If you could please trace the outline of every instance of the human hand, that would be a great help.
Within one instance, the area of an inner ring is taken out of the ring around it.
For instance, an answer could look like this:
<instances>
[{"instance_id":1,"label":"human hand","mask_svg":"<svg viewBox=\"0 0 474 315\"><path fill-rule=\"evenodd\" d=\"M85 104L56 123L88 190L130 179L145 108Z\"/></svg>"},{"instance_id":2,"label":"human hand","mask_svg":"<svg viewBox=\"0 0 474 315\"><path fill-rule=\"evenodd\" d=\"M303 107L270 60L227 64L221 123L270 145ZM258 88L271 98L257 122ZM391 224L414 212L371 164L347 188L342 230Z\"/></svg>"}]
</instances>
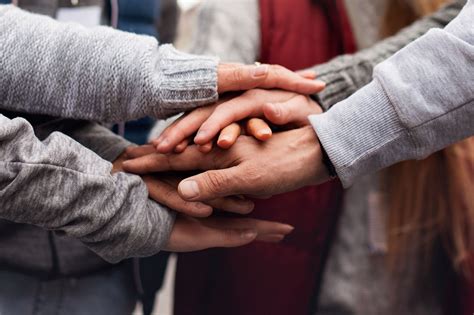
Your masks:
<instances>
[{"instance_id":1,"label":"human hand","mask_svg":"<svg viewBox=\"0 0 474 315\"><path fill-rule=\"evenodd\" d=\"M202 202L198 202L186 201L179 195L177 190L179 182L186 177L182 175L172 174L161 174L144 175L142 178L147 186L150 198L161 204L178 212L195 217L206 217L212 214L213 208L240 214L248 214L254 209L254 203L250 200L243 198L234 197L218 198ZM148 145L137 147L129 147L123 155L128 159L137 158L152 153L156 152L153 146Z\"/></svg>"},{"instance_id":2,"label":"human hand","mask_svg":"<svg viewBox=\"0 0 474 315\"><path fill-rule=\"evenodd\" d=\"M270 242L279 242L294 229L292 226L285 224L248 218L234 218L214 217L199 219L183 215L178 215L174 225L167 245L164 250L175 252L186 252L203 250L208 248L221 247L236 247L248 244L256 240Z\"/></svg>"},{"instance_id":3,"label":"human hand","mask_svg":"<svg viewBox=\"0 0 474 315\"><path fill-rule=\"evenodd\" d=\"M301 71L297 73L278 65L247 65L232 63L220 63L217 70L218 82L218 93L221 94L227 92L249 90L255 88L272 89L276 88L295 92L303 94L311 94L319 92L324 89L325 83L321 81L313 80L317 77L314 71Z\"/></svg>"},{"instance_id":4,"label":"human hand","mask_svg":"<svg viewBox=\"0 0 474 315\"><path fill-rule=\"evenodd\" d=\"M121 155L117 157L115 161L112 162L112 170L111 172L112 174L123 171L123 169L122 165L125 160L127 160L127 155L125 150Z\"/></svg>"},{"instance_id":5,"label":"human hand","mask_svg":"<svg viewBox=\"0 0 474 315\"><path fill-rule=\"evenodd\" d=\"M151 172L200 170L207 171L180 182L178 189L182 198L188 201L203 201L221 197L237 195L266 196L295 190L304 186L322 183L330 178L327 170L322 161L322 151L314 131L309 125L301 128L275 134L271 139L262 143L249 136L241 136L229 150L214 148L208 155L199 151L196 146L190 146L180 154L166 154L154 153L124 162L124 170L142 175Z\"/></svg>"},{"instance_id":6,"label":"human hand","mask_svg":"<svg viewBox=\"0 0 474 315\"><path fill-rule=\"evenodd\" d=\"M188 144L188 138L197 132L198 134L193 141L204 148L203 152L207 152L212 148L211 144L213 139L220 133L217 143L221 148L229 148L236 140L240 134L241 128L235 123L244 119L253 117L264 118L275 125L285 125L292 128L299 127L309 124L308 115L323 113L321 107L310 97L287 91L254 89L246 92L239 96L231 99L225 99L216 104L197 109L180 118L163 132L161 136L152 142L160 153L168 153L174 150L178 153L183 151ZM269 139L272 134L270 127L259 119L250 119L247 124L247 133L263 141Z\"/></svg>"}]
</instances>

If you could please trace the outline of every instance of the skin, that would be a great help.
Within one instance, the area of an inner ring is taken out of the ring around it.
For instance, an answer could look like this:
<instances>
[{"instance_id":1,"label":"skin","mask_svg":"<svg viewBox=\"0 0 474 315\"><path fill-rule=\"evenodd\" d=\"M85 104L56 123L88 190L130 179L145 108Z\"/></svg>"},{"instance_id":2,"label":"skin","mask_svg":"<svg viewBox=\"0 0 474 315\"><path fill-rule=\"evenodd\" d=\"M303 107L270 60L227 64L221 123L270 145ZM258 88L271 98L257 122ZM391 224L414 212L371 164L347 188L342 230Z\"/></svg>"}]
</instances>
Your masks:
<instances>
[{"instance_id":1,"label":"skin","mask_svg":"<svg viewBox=\"0 0 474 315\"><path fill-rule=\"evenodd\" d=\"M186 201L204 201L229 196L247 195L256 196L267 196L295 190L302 187L321 183L329 179L328 172L322 162L322 154L319 142L313 129L309 126L278 133L267 141L262 143L252 137L244 136L239 137L234 145L228 151L216 147L209 153L201 153L195 145L188 147L182 154L168 154L154 153L124 162L124 170L138 174L146 174L152 172L200 170L205 172L183 180L179 185L178 189L180 196Z\"/></svg>"},{"instance_id":2,"label":"skin","mask_svg":"<svg viewBox=\"0 0 474 315\"><path fill-rule=\"evenodd\" d=\"M152 142L160 153L170 153L179 143L181 147L180 152L186 147L182 145L183 141L189 143L188 138L197 133L194 142L200 145L212 142L213 139L227 127L235 123L248 118L263 118L276 125L282 125L286 128L293 128L308 125L307 115L323 113L321 107L308 96L286 91L254 89L232 99L225 99L214 105L203 107L195 110L182 117L165 130L160 137ZM262 141L268 139L268 124L259 123L258 128L246 128L251 129L249 134ZM223 148L229 148L234 142L232 137Z\"/></svg>"},{"instance_id":3,"label":"skin","mask_svg":"<svg viewBox=\"0 0 474 315\"><path fill-rule=\"evenodd\" d=\"M314 80L316 76L314 71L304 71L297 73L278 65L246 65L231 63L221 63L218 67L217 71L218 83L218 90L219 94L234 91L244 91L256 88L269 89L281 89L309 95L322 90L325 86L324 82Z\"/></svg>"},{"instance_id":4,"label":"skin","mask_svg":"<svg viewBox=\"0 0 474 315\"><path fill-rule=\"evenodd\" d=\"M149 175L142 177L149 190L150 198L179 212L174 225L167 244L164 250L175 252L184 252L195 251L217 247L236 247L245 245L254 241L279 242L295 229L290 225L262 220L238 218L206 217L212 213L212 207L231 209L235 212L245 214L253 209L253 202L235 198L218 198L204 202L185 201L178 193L177 188L180 178L176 176L163 176L159 178ZM152 146L130 147L113 162L112 173L123 171L123 163L132 156L147 154Z\"/></svg>"},{"instance_id":5,"label":"skin","mask_svg":"<svg viewBox=\"0 0 474 315\"><path fill-rule=\"evenodd\" d=\"M194 251L214 247L235 247L244 245L256 240L271 242L279 242L294 229L291 226L274 222L246 218L242 219L213 217L207 218L194 218L208 216L212 211L213 206L240 213L245 213L252 210L253 205L250 201L225 198L219 196L206 198L205 202L183 198L182 189L175 189L180 179L177 175L159 177L147 175L143 177L151 197L157 201L181 212L177 217L170 236L166 250L173 251ZM279 66L270 65L254 66L245 66L233 64L220 64L217 69L218 85L219 94L256 88L280 88L306 94L312 94L324 88L324 83L314 81L315 75L311 72L299 75ZM136 159L137 160L154 155L148 153L149 147L142 147L135 150L131 149L125 153L114 163L113 172L122 171L130 158L143 154L148 154ZM187 152L188 141L186 136L172 146L171 150L183 154ZM194 152L200 154L213 151L212 139L197 146L193 146ZM233 136L230 145L237 140Z\"/></svg>"}]
</instances>

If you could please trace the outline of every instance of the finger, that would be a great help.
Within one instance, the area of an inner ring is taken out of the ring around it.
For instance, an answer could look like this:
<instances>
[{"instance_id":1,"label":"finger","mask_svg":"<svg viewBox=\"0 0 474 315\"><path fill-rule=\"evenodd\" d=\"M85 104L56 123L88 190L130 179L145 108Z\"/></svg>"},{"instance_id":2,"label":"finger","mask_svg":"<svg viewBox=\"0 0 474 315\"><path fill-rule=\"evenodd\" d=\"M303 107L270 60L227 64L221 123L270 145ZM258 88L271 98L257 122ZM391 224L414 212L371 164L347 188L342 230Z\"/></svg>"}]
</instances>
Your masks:
<instances>
[{"instance_id":1,"label":"finger","mask_svg":"<svg viewBox=\"0 0 474 315\"><path fill-rule=\"evenodd\" d=\"M184 140L175 147L174 152L177 153L182 153L187 147L189 143L189 139L186 139Z\"/></svg>"},{"instance_id":2,"label":"finger","mask_svg":"<svg viewBox=\"0 0 474 315\"><path fill-rule=\"evenodd\" d=\"M239 65L230 67L223 67L219 66L218 73L218 86L219 93L231 91L236 91L247 90L259 87L268 89L277 88L304 94L313 94L321 91L326 86L323 82L305 78L283 67L276 65L270 65L246 66Z\"/></svg>"},{"instance_id":3,"label":"finger","mask_svg":"<svg viewBox=\"0 0 474 315\"><path fill-rule=\"evenodd\" d=\"M236 123L233 123L223 129L222 130L217 141L217 145L223 149L227 149L231 147L235 142L240 135L241 133L241 129L240 125Z\"/></svg>"},{"instance_id":4,"label":"finger","mask_svg":"<svg viewBox=\"0 0 474 315\"><path fill-rule=\"evenodd\" d=\"M305 96L297 96L283 103L268 103L263 106L263 112L265 117L271 122L278 125L283 125L291 123L294 123L298 125L306 125L308 122L308 117L309 115L321 113L321 108L316 105L314 106L308 102Z\"/></svg>"},{"instance_id":5,"label":"finger","mask_svg":"<svg viewBox=\"0 0 474 315\"><path fill-rule=\"evenodd\" d=\"M219 209L228 212L236 213L241 214L248 214L252 212L255 206L255 204L253 201L245 199L241 199L233 197L229 197L225 198L219 198L212 200L207 201L206 204L216 209Z\"/></svg>"},{"instance_id":6,"label":"finger","mask_svg":"<svg viewBox=\"0 0 474 315\"><path fill-rule=\"evenodd\" d=\"M199 234L199 242L201 242L201 238L203 243L207 244L206 248L221 247L230 248L243 246L250 243L256 239L258 235L256 231L249 229L233 229L211 228L206 228L205 233Z\"/></svg>"},{"instance_id":7,"label":"finger","mask_svg":"<svg viewBox=\"0 0 474 315\"><path fill-rule=\"evenodd\" d=\"M245 118L262 116L263 112L262 109L263 103L258 104L255 99L247 94L245 94L232 99L217 106L213 113L202 123L196 136L193 141L198 144L205 144L215 138L220 131L226 127Z\"/></svg>"},{"instance_id":8,"label":"finger","mask_svg":"<svg viewBox=\"0 0 474 315\"><path fill-rule=\"evenodd\" d=\"M265 141L271 138L272 134L272 130L271 129L266 122L261 119L257 118L250 118L246 125L247 127L247 134L253 136L257 139L261 141Z\"/></svg>"},{"instance_id":9,"label":"finger","mask_svg":"<svg viewBox=\"0 0 474 315\"><path fill-rule=\"evenodd\" d=\"M213 107L208 106L199 108L191 112L186 116L181 119L171 126L166 129L158 140L154 142L157 146L158 152L163 153L167 153L171 152L174 148L184 140L194 134L199 128L202 124L211 114L213 110Z\"/></svg>"},{"instance_id":10,"label":"finger","mask_svg":"<svg viewBox=\"0 0 474 315\"><path fill-rule=\"evenodd\" d=\"M301 71L296 71L297 74L307 79L311 79L313 80L317 78L317 73L313 70L299 70Z\"/></svg>"},{"instance_id":11,"label":"finger","mask_svg":"<svg viewBox=\"0 0 474 315\"><path fill-rule=\"evenodd\" d=\"M212 170L194 176L184 180L178 185L178 191L182 198L189 201L203 201L215 199L220 197L224 197L242 194L246 189L250 189L241 181L241 174L238 173L239 166L229 168L220 170Z\"/></svg>"},{"instance_id":12,"label":"finger","mask_svg":"<svg viewBox=\"0 0 474 315\"><path fill-rule=\"evenodd\" d=\"M282 235L287 235L291 233L294 229L294 227L290 225L282 223L250 218L227 218L211 217L204 220L203 223L207 226L219 228L234 229L248 229L255 230L258 235L273 235L277 234Z\"/></svg>"},{"instance_id":13,"label":"finger","mask_svg":"<svg viewBox=\"0 0 474 315\"><path fill-rule=\"evenodd\" d=\"M213 143L211 142L209 142L203 145L199 145L197 146L199 151L203 153L208 153L212 150L213 146Z\"/></svg>"},{"instance_id":14,"label":"finger","mask_svg":"<svg viewBox=\"0 0 474 315\"><path fill-rule=\"evenodd\" d=\"M126 157L130 159L137 158L146 155L156 152L155 146L151 145L141 145L143 146L129 147L125 150Z\"/></svg>"},{"instance_id":15,"label":"finger","mask_svg":"<svg viewBox=\"0 0 474 315\"><path fill-rule=\"evenodd\" d=\"M177 211L194 217L206 217L212 214L213 210L211 206L198 202L189 202L182 199L177 192L176 188L164 182L149 176L144 178L144 179L148 189L149 197L157 202Z\"/></svg>"},{"instance_id":16,"label":"finger","mask_svg":"<svg viewBox=\"0 0 474 315\"><path fill-rule=\"evenodd\" d=\"M123 164L123 169L128 172L138 174L145 174L154 172L177 171L186 171L215 168L214 161L212 157L199 151L196 146L189 146L183 153L177 154L167 154L155 153L134 159L125 161Z\"/></svg>"},{"instance_id":17,"label":"finger","mask_svg":"<svg viewBox=\"0 0 474 315\"><path fill-rule=\"evenodd\" d=\"M151 144L155 146L156 147L163 141L164 137L168 130L172 128L176 125L182 120L190 114L192 112L186 112L188 113L184 113L176 119L170 124L159 134L158 138L151 140Z\"/></svg>"}]
</instances>

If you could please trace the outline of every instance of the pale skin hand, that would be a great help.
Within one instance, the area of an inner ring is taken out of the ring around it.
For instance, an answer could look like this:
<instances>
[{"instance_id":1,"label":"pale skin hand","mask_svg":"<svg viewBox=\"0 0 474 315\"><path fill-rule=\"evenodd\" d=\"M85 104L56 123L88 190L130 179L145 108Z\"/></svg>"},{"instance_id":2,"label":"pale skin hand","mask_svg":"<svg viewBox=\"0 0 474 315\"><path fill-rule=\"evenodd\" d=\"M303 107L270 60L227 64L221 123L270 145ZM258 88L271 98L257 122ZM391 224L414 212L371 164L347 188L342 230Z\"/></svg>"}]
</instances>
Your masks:
<instances>
[{"instance_id":1,"label":"pale skin hand","mask_svg":"<svg viewBox=\"0 0 474 315\"><path fill-rule=\"evenodd\" d=\"M141 174L152 172L171 171L202 170L207 171L180 182L179 193L186 201L203 201L221 197L237 195L267 196L295 190L302 187L321 183L329 179L329 175L322 161L322 154L319 142L314 131L310 126L300 128L275 134L270 140L262 143L248 136L241 136L229 150L215 148L209 153L205 154L201 152L194 146L190 146L182 154L167 154L153 153L124 163L124 169L130 172Z\"/></svg>"},{"instance_id":2,"label":"pale skin hand","mask_svg":"<svg viewBox=\"0 0 474 315\"><path fill-rule=\"evenodd\" d=\"M218 88L218 94L234 91L246 91L254 88L271 89L281 89L309 95L321 91L325 86L324 82L314 80L316 76L314 71L303 71L296 73L278 65L247 65L231 63L220 63L217 70Z\"/></svg>"},{"instance_id":3,"label":"pale skin hand","mask_svg":"<svg viewBox=\"0 0 474 315\"><path fill-rule=\"evenodd\" d=\"M228 218L222 218L216 217L199 219L183 214L178 214L165 250L176 252L181 252L196 251L216 247L236 247L245 245L255 241L278 242L284 239L286 235L292 232L294 228L290 225L279 223L254 219ZM207 204L196 202L189 202L182 199L178 194L176 188L170 189L168 193L164 193L159 190L153 190L153 184L161 182L148 175L152 179L145 179L150 190L150 196L154 196L159 203L162 199L164 205L181 207L181 213L188 213L203 217L203 212L197 207L198 211L194 211L196 204L206 205ZM127 150L113 162L113 173L123 171L123 163L130 157ZM224 205L230 201L222 197L220 201L214 201L219 206ZM142 148L138 152L142 154L149 148Z\"/></svg>"},{"instance_id":4,"label":"pale skin hand","mask_svg":"<svg viewBox=\"0 0 474 315\"><path fill-rule=\"evenodd\" d=\"M240 134L240 130L231 132L227 129L237 122L248 118L257 117L257 127L250 131L247 124L247 134L251 135L262 141L268 140L272 133L270 128L259 118L263 118L276 125L285 125L289 128L299 127L309 124L307 116L323 112L319 105L308 96L280 90L266 90L256 89L248 91L237 97L221 101L217 104L200 108L193 111L182 117L164 131L160 137L152 142L160 153L168 153L172 151L181 152L185 149L188 143L188 138L197 132L197 135L194 140L198 145L204 145L210 143L220 133L219 140L226 136L227 140L224 145L217 144L222 148L230 148Z\"/></svg>"}]
</instances>

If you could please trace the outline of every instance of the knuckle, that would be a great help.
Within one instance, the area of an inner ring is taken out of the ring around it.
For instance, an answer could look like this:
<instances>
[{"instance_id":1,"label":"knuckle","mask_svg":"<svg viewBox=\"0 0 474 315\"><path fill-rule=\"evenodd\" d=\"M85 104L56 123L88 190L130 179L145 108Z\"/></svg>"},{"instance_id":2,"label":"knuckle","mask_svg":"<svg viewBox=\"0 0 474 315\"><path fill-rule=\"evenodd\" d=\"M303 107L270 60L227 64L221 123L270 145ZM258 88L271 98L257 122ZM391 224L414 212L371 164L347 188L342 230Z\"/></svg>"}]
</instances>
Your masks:
<instances>
[{"instance_id":1,"label":"knuckle","mask_svg":"<svg viewBox=\"0 0 474 315\"><path fill-rule=\"evenodd\" d=\"M222 230L223 241L227 243L227 242L231 242L231 243L239 239L239 235L238 232L232 229L228 228Z\"/></svg>"},{"instance_id":2,"label":"knuckle","mask_svg":"<svg viewBox=\"0 0 474 315\"><path fill-rule=\"evenodd\" d=\"M205 180L206 185L208 190L211 194L215 194L221 191L222 186L226 181L226 177L222 172L214 171L210 171L206 173Z\"/></svg>"},{"instance_id":3,"label":"knuckle","mask_svg":"<svg viewBox=\"0 0 474 315\"><path fill-rule=\"evenodd\" d=\"M236 67L232 72L232 77L235 83L236 82L241 82L243 79L243 68L241 67Z\"/></svg>"}]
</instances>

